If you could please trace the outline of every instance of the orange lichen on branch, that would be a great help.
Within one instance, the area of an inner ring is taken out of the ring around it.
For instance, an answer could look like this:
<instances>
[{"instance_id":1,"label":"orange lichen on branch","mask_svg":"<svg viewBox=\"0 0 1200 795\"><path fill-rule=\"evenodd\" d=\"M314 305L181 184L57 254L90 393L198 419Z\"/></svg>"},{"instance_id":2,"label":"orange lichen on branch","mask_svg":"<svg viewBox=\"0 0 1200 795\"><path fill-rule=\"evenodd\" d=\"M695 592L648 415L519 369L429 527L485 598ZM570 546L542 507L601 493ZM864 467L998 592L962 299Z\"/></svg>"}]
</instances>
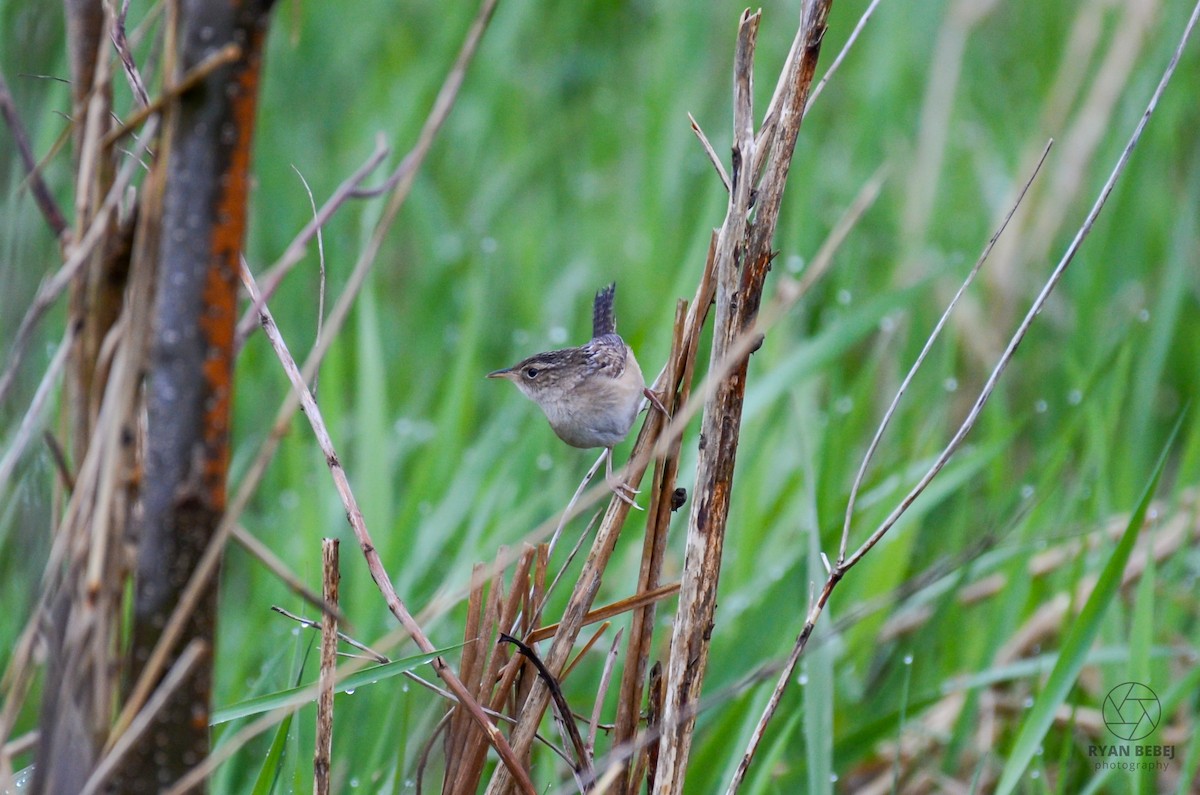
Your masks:
<instances>
[{"instance_id":1,"label":"orange lichen on branch","mask_svg":"<svg viewBox=\"0 0 1200 795\"><path fill-rule=\"evenodd\" d=\"M264 29L251 32L252 41L246 62L237 65L226 88L230 100L229 117L219 134L223 140L232 140L220 178L211 237L212 260L206 278L203 313L199 325L209 348L203 371L210 396L205 409L205 482L214 508L224 509L229 458L229 431L239 262L246 228L248 184L258 93Z\"/></svg>"}]
</instances>

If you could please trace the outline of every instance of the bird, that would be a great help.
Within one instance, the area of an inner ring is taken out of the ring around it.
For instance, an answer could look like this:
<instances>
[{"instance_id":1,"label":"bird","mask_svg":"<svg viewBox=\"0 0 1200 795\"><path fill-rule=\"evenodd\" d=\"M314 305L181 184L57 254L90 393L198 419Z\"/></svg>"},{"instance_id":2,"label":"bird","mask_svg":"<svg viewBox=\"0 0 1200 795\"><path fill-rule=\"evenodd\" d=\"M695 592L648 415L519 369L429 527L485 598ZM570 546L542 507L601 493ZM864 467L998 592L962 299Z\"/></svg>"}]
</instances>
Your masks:
<instances>
[{"instance_id":1,"label":"bird","mask_svg":"<svg viewBox=\"0 0 1200 795\"><path fill-rule=\"evenodd\" d=\"M668 418L669 413L655 394L646 387L641 369L630 346L617 334L614 309L616 282L599 290L594 297L592 338L582 346L542 352L524 359L513 366L488 373L486 377L508 380L541 408L555 434L567 444L577 448L604 448L606 457L606 481L617 497L634 507L638 507L633 497L638 491L627 484L614 480L612 469L613 447L625 439L640 409L643 396Z\"/></svg>"}]
</instances>

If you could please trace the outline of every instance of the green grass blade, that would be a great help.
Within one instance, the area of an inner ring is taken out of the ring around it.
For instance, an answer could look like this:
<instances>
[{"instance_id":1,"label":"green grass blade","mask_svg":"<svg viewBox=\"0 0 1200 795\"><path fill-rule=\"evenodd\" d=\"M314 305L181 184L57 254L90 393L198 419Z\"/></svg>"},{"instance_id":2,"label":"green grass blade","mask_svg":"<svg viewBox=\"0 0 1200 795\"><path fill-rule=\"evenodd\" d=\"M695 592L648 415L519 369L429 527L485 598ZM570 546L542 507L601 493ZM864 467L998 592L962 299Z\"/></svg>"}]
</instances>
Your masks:
<instances>
[{"instance_id":1,"label":"green grass blade","mask_svg":"<svg viewBox=\"0 0 1200 795\"><path fill-rule=\"evenodd\" d=\"M281 767L288 736L293 718L295 713L290 713L281 721L276 730L270 747L254 783L252 790L252 795L268 795L273 789L281 771Z\"/></svg>"},{"instance_id":2,"label":"green grass blade","mask_svg":"<svg viewBox=\"0 0 1200 795\"><path fill-rule=\"evenodd\" d=\"M214 711L210 725L216 725L233 720L315 700L316 696L315 682L254 698ZM432 653L413 656L356 672L335 685L335 692L342 693L405 673L428 663L446 651L440 650Z\"/></svg>"},{"instance_id":3,"label":"green grass blade","mask_svg":"<svg viewBox=\"0 0 1200 795\"><path fill-rule=\"evenodd\" d=\"M1086 660L1107 609L1117 594L1125 567L1129 559L1152 498L1155 493L1168 456L1182 422L1182 415L1172 431L1122 537L1099 577L1080 614L1068 633L1053 671L1023 725L1005 766L996 791L997 795L1010 795L1015 789L1053 722L1056 711L1064 702Z\"/></svg>"}]
</instances>

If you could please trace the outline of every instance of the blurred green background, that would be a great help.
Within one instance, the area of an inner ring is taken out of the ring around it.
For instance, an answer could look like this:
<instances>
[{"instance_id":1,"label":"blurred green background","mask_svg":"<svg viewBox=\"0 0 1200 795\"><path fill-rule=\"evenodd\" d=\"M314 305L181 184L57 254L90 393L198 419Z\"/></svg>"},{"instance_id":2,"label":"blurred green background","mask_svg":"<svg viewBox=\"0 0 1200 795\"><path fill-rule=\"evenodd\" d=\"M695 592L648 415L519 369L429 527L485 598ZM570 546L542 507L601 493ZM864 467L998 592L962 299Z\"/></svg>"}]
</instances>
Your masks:
<instances>
[{"instance_id":1,"label":"blurred green background","mask_svg":"<svg viewBox=\"0 0 1200 795\"><path fill-rule=\"evenodd\" d=\"M746 677L789 651L822 571L818 554L835 555L850 482L895 388L1050 137L1057 141L1034 191L910 390L870 469L854 522L852 545L883 519L958 426L1009 334L1074 234L1142 113L1191 11L1180 2L883 2L801 129L767 288L799 275L866 179L886 165L885 189L840 250L833 269L753 355L706 694L689 776L689 792L722 790L771 689ZM723 156L729 151L731 63L739 4L654 2L545 4L502 0L454 109L390 235L357 307L321 371L319 401L383 559L413 611L467 584L472 563L490 560L563 506L594 457L559 443L533 405L483 374L536 351L585 341L593 291L615 279L619 327L651 378L665 360L676 299L693 295L710 234L725 213L722 187L687 124L690 111ZM752 792L857 791L892 769L887 745L906 738L900 790L942 776L964 784L1002 767L1026 703L1040 688L1039 669L1013 674L1000 663L1002 651L1037 610L1099 571L1113 543L1096 532L1133 507L1175 420L1197 393L1200 353L1200 101L1200 44L1193 41L1099 223L1023 345L966 447L892 532L837 589L751 774ZM476 8L471 4L281 2L275 10L260 110L247 260L261 272L312 216L301 173L320 204L385 136L394 166L411 145ZM1094 711L1110 688L1139 674L1162 695L1197 665L1195 489L1200 473L1194 406L1170 457L1158 518L1190 517L1188 540L1106 614L1095 659L1068 702ZM357 637L370 642L394 626L358 554L320 453L297 418L243 523L316 588L322 536L343 538L343 605ZM268 610L273 603L312 613L240 548L230 549L222 575L217 706L316 678L311 638ZM436 697L392 679L338 698L333 767L342 791L410 792L417 754L443 707ZM63 133L68 105L61 11L56 5L0 0L0 63L40 157ZM34 446L0 504L0 665L29 614L49 544L53 471L45 446ZM1191 686L1171 718L1180 738L1173 774L1096 774L1086 756L1092 737L1073 723L1052 728L1022 787L1028 792L1186 792L1198 766L1197 693ZM0 347L4 354L39 282L59 261L5 130L0 164ZM237 484L289 386L260 334L238 360L233 485ZM298 359L316 335L318 267L314 245L270 305ZM338 295L383 206L376 200L348 204L324 230L329 297ZM799 2L765 4L754 91L761 114L794 34ZM61 334L63 306L41 326L13 400L0 408L0 439L9 442ZM312 707L292 724L276 792L311 788ZM637 516L627 526L598 601L626 597L635 583L641 543ZM263 770L269 732L235 755L214 777L213 792L247 792ZM834 60L867 3L835 3L817 75ZM607 638L566 684L572 703L589 710ZM998 692L972 688L944 726L932 712L962 676L1002 679ZM64 207L71 207L70 158L64 147L44 172ZM567 769L544 751L535 756L535 779L572 792ZM427 625L436 644L462 641L462 605ZM666 576L679 576L686 509L676 515ZM685 439L680 485L692 488L697 422ZM987 578L1003 577L999 592L970 603L959 594ZM1036 553L1075 550L1039 577L1028 573ZM1051 631L1024 655L1054 652L1062 635ZM658 644L668 639L673 600L659 610ZM33 728L37 710L25 708L16 733ZM127 86L118 78L118 110L130 108ZM133 3L131 28L148 9Z\"/></svg>"}]
</instances>

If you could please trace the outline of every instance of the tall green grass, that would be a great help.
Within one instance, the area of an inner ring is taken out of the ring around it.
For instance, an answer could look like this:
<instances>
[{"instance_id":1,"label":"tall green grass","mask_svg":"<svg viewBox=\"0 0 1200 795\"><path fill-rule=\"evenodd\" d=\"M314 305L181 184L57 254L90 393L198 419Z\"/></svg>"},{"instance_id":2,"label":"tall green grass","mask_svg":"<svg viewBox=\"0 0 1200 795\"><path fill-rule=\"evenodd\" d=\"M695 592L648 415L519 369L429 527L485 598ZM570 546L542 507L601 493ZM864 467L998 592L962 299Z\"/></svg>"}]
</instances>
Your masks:
<instances>
[{"instance_id":1,"label":"tall green grass","mask_svg":"<svg viewBox=\"0 0 1200 795\"><path fill-rule=\"evenodd\" d=\"M563 506L594 457L559 443L531 403L482 375L532 352L585 339L592 291L616 279L618 325L652 375L668 352L675 298L691 295L725 197L685 118L690 110L722 154L729 150L730 66L738 5L655 3L540 4L503 0L458 103L389 239L367 290L321 371L319 401L381 554L402 596L415 609L467 587L472 563L491 560ZM748 781L748 792L852 791L891 767L888 744L925 734L931 711L963 677L996 678L1019 714L998 711L980 685L966 688L962 709L916 759L905 759L897 792L916 774L991 781L1029 746L1021 706L1045 689L1049 668L1000 669L996 656L1039 608L1099 573L1116 546L1108 536L1041 577L1028 574L1035 555L1089 537L1134 505L1181 410L1197 393L1200 333L1198 44L1194 41L1110 204L1046 312L1038 320L964 451L835 593ZM789 651L822 570L819 553L835 554L848 490L878 419L945 302L995 226L1031 147L1059 137L1040 191L1069 157L1062 127L1046 127L1045 106L1081 3L1002 3L968 36L927 232L912 251L903 226L933 44L956 3L885 1L805 121L792 170L772 281L797 275L861 185L886 161L892 177L816 289L753 355L712 652L687 791L721 792L765 702L770 682L746 677ZM474 10L367 1L350 12L336 4L280 4L267 57L247 258L255 268L272 261L311 215L297 167L321 202L385 133L395 165L411 143ZM880 521L947 440L987 374L994 350L1070 238L1151 93L1190 8L1163 1L1118 99L1046 253L984 278L912 387L870 470L854 523L853 545ZM1110 686L1138 677L1195 720L1196 559L1194 539L1115 601L1059 703L1096 710ZM319 580L320 537L343 538L343 608L360 640L373 641L394 627L359 557L307 423L296 419L244 523L314 586ZM306 607L236 547L223 568L216 701L222 707L315 679L315 654L269 606ZM436 696L392 678L337 697L333 768L341 791L410 792L418 755L444 705ZM51 512L49 454L36 447L0 508L0 664L5 664L39 582ZM65 88L23 73L66 74L60 25L35 3L0 0L1 64L41 154L64 128ZM0 159L0 348L4 348L55 250L21 185L16 157ZM283 733L261 735L222 767L212 783L216 793L310 788L313 710L306 707ZM1015 792L1151 792L1164 782L1089 769L1084 733L1054 722L1024 773L1010 773ZM288 386L263 339L251 339L238 365L234 480L241 476ZM1200 411L1187 413L1163 475L1158 523L1195 508ZM271 303L283 332L299 358L316 335L316 248ZM330 295L337 295L381 208L370 201L345 207L324 232ZM760 112L794 31L795 2L765 6L756 85ZM46 322L14 403L0 408L0 434L9 439L61 327L62 312ZM642 542L633 517L605 578L600 602L630 595ZM866 4L835 3L821 64L830 63ZM602 661L598 651L565 683L571 704L587 712ZM462 642L462 604L426 625L438 646ZM566 767L536 750L534 780L571 791ZM1083 73L1090 80L1124 17L1113 7L1100 15L1100 49ZM47 176L70 207L66 153L49 162ZM959 593L991 576L1006 584L985 600L964 603ZM679 574L685 510L676 514L667 576ZM680 485L691 488L696 422L685 443ZM1175 757L1186 778L1200 765L1194 740ZM998 733L981 757L979 725L994 718ZM659 611L658 648L667 641L673 601ZM1068 620L1038 650L1056 652L1070 629ZM901 634L895 622L918 611L925 617ZM22 711L18 732L36 725L33 704Z\"/></svg>"}]
</instances>

